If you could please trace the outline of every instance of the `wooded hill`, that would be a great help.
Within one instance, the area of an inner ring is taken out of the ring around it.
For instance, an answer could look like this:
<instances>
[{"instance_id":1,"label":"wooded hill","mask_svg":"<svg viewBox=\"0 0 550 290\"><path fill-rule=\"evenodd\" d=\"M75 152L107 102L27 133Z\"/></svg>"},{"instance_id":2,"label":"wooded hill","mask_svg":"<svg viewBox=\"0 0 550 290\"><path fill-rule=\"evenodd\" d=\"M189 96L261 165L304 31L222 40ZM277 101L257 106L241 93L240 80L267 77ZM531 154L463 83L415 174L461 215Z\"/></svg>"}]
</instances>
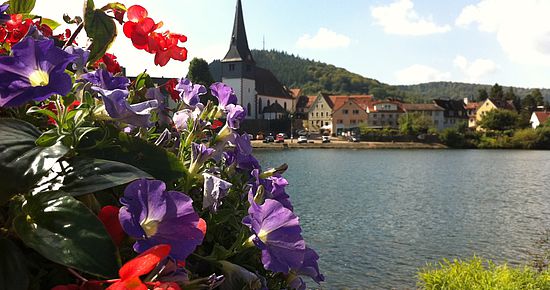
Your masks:
<instances>
[{"instance_id":1,"label":"wooded hill","mask_svg":"<svg viewBox=\"0 0 550 290\"><path fill-rule=\"evenodd\" d=\"M434 82L415 85L402 85L394 86L383 83L375 79L365 77L336 66L313 60L300 57L296 55L274 50L252 50L253 56L258 66L271 70L283 84L290 88L301 88L304 94L313 95L321 91L336 94L372 94L378 99L384 99L390 97L402 99L409 102L430 102L435 98L442 98L461 99L466 98L475 99L478 95L480 90L486 89L490 93L492 85L446 82ZM220 62L216 59L209 67L214 79L220 80L221 70ZM530 93L531 89L519 88L514 88L515 94L522 98ZM546 100L550 100L550 89L541 89L542 94ZM510 87L503 86L504 91Z\"/></svg>"}]
</instances>

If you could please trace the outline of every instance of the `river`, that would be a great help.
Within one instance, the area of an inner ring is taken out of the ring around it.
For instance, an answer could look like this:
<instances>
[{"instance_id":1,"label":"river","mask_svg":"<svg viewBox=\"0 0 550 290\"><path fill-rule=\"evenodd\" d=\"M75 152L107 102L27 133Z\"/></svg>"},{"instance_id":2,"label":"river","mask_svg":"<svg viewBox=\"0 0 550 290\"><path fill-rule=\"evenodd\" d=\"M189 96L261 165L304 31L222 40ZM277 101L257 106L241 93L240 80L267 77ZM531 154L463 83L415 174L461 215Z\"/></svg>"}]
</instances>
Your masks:
<instances>
[{"instance_id":1,"label":"river","mask_svg":"<svg viewBox=\"0 0 550 290\"><path fill-rule=\"evenodd\" d=\"M321 256L319 263L326 280L322 289L415 289L417 270L430 262L437 262L444 258L467 258L476 255L499 262L507 261L511 264L525 263L528 259L527 252L531 249L543 230L550 228L550 151L435 150L356 150L296 149L278 151L256 150L254 153L264 167L274 167L286 162L290 167L284 175L289 182L288 192L301 222L305 239ZM312 281L308 286L315 286Z\"/></svg>"}]
</instances>

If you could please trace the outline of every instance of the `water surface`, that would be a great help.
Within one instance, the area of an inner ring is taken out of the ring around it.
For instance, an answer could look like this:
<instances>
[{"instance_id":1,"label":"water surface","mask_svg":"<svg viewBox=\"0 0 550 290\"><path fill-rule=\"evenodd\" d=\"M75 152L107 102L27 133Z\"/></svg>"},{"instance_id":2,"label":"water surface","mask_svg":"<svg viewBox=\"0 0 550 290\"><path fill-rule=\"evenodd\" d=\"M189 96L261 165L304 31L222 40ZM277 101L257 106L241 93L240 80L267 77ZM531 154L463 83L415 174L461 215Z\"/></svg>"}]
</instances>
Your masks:
<instances>
[{"instance_id":1,"label":"water surface","mask_svg":"<svg viewBox=\"0 0 550 290\"><path fill-rule=\"evenodd\" d=\"M545 228L550 228L550 208L548 184L550 180L550 151L432 150L360 150L298 149L296 150L270 151L256 150L255 154L263 166L275 167L286 161L290 168L285 175L290 183L288 190L297 213L300 217L306 240L321 255L320 266L328 281L322 285L324 289L402 289L415 288L417 270L428 262L436 262L443 258L468 258L475 254L496 261L506 261L515 264L527 261L527 252Z\"/></svg>"}]
</instances>

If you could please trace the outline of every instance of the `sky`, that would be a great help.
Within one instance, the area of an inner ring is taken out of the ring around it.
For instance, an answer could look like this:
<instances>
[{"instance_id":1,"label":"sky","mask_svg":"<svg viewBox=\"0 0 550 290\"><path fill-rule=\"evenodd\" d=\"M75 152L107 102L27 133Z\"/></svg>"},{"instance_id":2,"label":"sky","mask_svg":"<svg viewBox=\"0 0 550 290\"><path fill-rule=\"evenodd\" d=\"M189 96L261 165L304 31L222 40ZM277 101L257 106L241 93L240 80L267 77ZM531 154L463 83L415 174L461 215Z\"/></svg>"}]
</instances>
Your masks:
<instances>
[{"instance_id":1,"label":"sky","mask_svg":"<svg viewBox=\"0 0 550 290\"><path fill-rule=\"evenodd\" d=\"M342 67L352 72L393 85L443 81L467 82L533 88L550 88L550 23L548 19L550 0L455 0L451 1L427 0L242 0L247 35L251 49L274 49ZM187 62L170 61L166 67L155 67L152 55L134 48L119 28L119 37L110 49L127 69L128 76L136 75L146 69L152 75L158 77L183 77L187 73L189 61L196 56L209 61L223 58L228 49L235 11L236 0L148 0L134 1L118 0L128 6L135 4L143 5L155 21L163 21L165 29L186 35L189 39L184 45L189 51ZM82 0L38 0L33 14L60 20L63 14L82 15ZM112 1L95 0L97 7ZM81 38L78 43L85 44L87 40Z\"/></svg>"}]
</instances>

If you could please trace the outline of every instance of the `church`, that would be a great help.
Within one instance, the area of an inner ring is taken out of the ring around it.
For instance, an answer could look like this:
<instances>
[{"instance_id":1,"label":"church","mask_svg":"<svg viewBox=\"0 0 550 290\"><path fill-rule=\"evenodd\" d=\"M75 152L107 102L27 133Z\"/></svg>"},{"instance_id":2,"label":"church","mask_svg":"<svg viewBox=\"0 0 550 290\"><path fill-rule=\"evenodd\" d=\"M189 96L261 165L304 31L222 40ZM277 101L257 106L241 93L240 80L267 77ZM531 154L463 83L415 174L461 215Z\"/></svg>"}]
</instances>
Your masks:
<instances>
[{"instance_id":1,"label":"church","mask_svg":"<svg viewBox=\"0 0 550 290\"><path fill-rule=\"evenodd\" d=\"M252 120L278 120L287 119L289 114L294 112L294 99L290 91L284 87L271 71L257 66L255 61L249 48L244 22L243 12L241 0L237 0L235 16L229 49L225 56L221 61L221 81L232 87L238 98L240 104L247 109L247 119Z\"/></svg>"}]
</instances>

